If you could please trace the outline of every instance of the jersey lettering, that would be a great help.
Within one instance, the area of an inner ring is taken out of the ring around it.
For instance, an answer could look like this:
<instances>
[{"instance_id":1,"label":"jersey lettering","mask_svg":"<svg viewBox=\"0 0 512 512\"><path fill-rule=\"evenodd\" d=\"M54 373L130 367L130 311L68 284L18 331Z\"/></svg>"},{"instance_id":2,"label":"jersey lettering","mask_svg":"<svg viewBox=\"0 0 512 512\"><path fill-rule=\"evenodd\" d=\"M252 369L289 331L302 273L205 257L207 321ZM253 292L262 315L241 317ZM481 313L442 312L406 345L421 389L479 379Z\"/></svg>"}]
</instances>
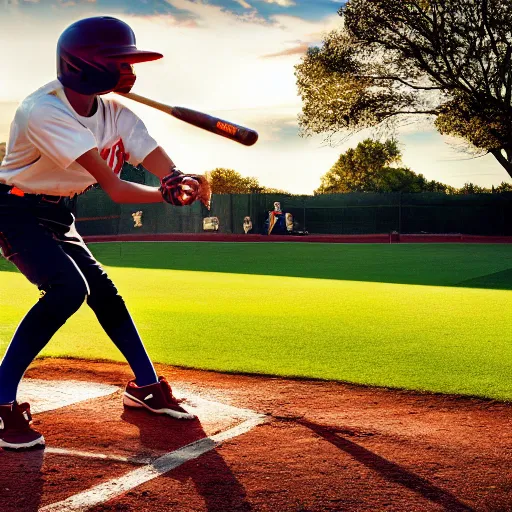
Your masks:
<instances>
[{"instance_id":1,"label":"jersey lettering","mask_svg":"<svg viewBox=\"0 0 512 512\"><path fill-rule=\"evenodd\" d=\"M100 156L105 160L107 164L112 170L114 174L119 175L123 167L124 163L128 161L130 157L129 153L126 153L122 139L121 138L110 147L105 148L100 152Z\"/></svg>"}]
</instances>

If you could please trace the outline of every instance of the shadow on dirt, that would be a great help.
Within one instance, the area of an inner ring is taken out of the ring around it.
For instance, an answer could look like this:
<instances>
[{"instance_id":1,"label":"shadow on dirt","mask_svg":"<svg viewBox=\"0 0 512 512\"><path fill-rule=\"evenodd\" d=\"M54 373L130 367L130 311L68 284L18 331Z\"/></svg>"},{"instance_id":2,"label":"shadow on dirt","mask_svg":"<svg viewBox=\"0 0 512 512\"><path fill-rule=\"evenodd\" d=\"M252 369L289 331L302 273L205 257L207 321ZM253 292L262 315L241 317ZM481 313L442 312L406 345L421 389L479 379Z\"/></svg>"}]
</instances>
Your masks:
<instances>
[{"instance_id":1,"label":"shadow on dirt","mask_svg":"<svg viewBox=\"0 0 512 512\"><path fill-rule=\"evenodd\" d=\"M20 451L0 450L1 471L0 472L0 510L3 512L37 512L40 506L45 480L42 469L44 458L44 450L41 448L37 448L26 451Z\"/></svg>"},{"instance_id":2,"label":"shadow on dirt","mask_svg":"<svg viewBox=\"0 0 512 512\"><path fill-rule=\"evenodd\" d=\"M348 454L360 463L379 474L382 478L405 487L419 494L424 498L452 512L470 512L475 510L459 501L456 496L434 485L427 480L404 468L347 439L343 436L344 430L324 426L304 420L296 422L309 429L339 449Z\"/></svg>"},{"instance_id":3,"label":"shadow on dirt","mask_svg":"<svg viewBox=\"0 0 512 512\"><path fill-rule=\"evenodd\" d=\"M253 509L246 499L246 491L234 475L224 460L214 448L197 459L191 460L172 471L162 476L176 482L176 486L169 485L169 489L176 488L182 501L187 483L192 483L204 502L205 509L209 512L223 512L227 510L241 512L248 512ZM199 420L191 421L170 420L166 417L151 416L143 411L125 409L121 418L139 428L141 445L148 448L148 453L157 450L164 454L176 450L177 445L181 447L207 437ZM154 505L158 504L171 510L179 502L173 503L173 491L169 492L164 496L154 494L148 490L141 491L134 489L130 494L129 498L135 500L134 504L139 508L143 499L151 499ZM124 496L122 500L124 504L129 497ZM172 421L172 429L168 426Z\"/></svg>"}]
</instances>

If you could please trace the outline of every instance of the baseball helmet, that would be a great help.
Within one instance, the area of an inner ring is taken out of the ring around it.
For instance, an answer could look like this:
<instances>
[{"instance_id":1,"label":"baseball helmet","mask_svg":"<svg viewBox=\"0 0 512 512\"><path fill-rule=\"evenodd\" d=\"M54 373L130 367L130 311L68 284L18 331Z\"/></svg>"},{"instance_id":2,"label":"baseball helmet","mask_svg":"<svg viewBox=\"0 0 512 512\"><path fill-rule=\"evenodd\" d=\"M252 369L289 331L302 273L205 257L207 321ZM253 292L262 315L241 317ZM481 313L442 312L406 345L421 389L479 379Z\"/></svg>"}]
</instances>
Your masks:
<instances>
[{"instance_id":1,"label":"baseball helmet","mask_svg":"<svg viewBox=\"0 0 512 512\"><path fill-rule=\"evenodd\" d=\"M163 55L156 52L140 50L136 48L136 41L134 33L130 27L121 20L111 17L102 16L83 19L72 24L63 32L58 41L57 48L57 78L66 87L78 93L86 95L103 94L114 91L123 92L129 92L134 84L136 77L131 64L160 59Z\"/></svg>"}]
</instances>

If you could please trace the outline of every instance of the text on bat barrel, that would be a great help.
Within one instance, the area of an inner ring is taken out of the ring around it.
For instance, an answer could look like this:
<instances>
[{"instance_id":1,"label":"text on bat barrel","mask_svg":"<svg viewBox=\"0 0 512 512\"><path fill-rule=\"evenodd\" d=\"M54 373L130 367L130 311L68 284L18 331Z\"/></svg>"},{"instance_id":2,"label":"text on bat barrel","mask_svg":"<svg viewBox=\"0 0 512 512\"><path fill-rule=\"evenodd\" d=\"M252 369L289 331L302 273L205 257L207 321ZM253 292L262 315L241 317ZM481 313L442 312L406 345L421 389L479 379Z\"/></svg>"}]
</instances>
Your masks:
<instances>
[{"instance_id":1,"label":"text on bat barrel","mask_svg":"<svg viewBox=\"0 0 512 512\"><path fill-rule=\"evenodd\" d=\"M216 126L219 129L232 135L235 135L237 132L237 128L227 123L221 121L217 121Z\"/></svg>"}]
</instances>

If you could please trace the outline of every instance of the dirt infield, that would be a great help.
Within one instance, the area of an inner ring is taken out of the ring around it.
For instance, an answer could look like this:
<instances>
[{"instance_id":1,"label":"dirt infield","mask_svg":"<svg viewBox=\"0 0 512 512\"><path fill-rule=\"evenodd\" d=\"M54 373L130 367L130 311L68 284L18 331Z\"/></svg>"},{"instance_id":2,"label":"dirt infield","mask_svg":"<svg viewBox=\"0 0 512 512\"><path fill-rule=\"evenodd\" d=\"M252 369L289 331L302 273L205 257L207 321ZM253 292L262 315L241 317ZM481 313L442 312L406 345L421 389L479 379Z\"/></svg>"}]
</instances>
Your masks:
<instances>
[{"instance_id":1,"label":"dirt infield","mask_svg":"<svg viewBox=\"0 0 512 512\"><path fill-rule=\"evenodd\" d=\"M37 360L27 372L26 379L60 380L102 383L118 387L113 393L35 415L36 423L47 439L47 449L20 453L0 451L0 508L2 512L43 510L144 511L270 511L274 512L339 511L512 511L512 405L490 401L358 387L339 383L223 374L158 366L159 372L166 375L176 388L210 404L210 410L203 408L198 421L187 422L152 416L138 410L124 410L121 401L122 388L131 375L126 364L60 360ZM185 457L186 446L205 449L194 458ZM234 431L247 423L245 413L258 419L243 431ZM174 469L166 470L162 461L174 460ZM242 411L241 416L231 415L231 411ZM224 436L224 443L213 444Z\"/></svg>"},{"instance_id":2,"label":"dirt infield","mask_svg":"<svg viewBox=\"0 0 512 512\"><path fill-rule=\"evenodd\" d=\"M451 243L512 243L512 236L486 236L455 234L403 234L399 235L387 234L341 235L309 235L305 236L279 235L273 235L269 236L254 234L243 235L219 233L170 233L150 234L139 233L134 234L83 236L86 242L152 241L227 242L296 242L329 243Z\"/></svg>"}]
</instances>

